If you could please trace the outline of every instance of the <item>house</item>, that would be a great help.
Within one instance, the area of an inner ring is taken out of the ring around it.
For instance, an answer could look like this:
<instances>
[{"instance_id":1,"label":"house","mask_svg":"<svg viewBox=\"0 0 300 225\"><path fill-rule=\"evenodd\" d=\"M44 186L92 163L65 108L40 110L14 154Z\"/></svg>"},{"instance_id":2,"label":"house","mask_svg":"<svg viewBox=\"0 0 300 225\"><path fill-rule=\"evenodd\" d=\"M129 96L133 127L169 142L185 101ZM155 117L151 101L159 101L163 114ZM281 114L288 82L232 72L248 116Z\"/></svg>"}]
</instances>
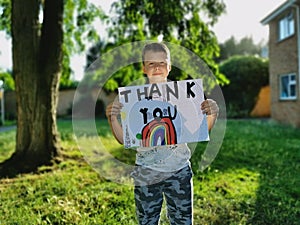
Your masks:
<instances>
[{"instance_id":1,"label":"house","mask_svg":"<svg viewBox=\"0 0 300 225\"><path fill-rule=\"evenodd\" d=\"M287 0L274 10L261 21L262 25L269 25L269 70L271 93L271 118L282 123L290 124L296 127L300 127L300 49L300 0Z\"/></svg>"}]
</instances>

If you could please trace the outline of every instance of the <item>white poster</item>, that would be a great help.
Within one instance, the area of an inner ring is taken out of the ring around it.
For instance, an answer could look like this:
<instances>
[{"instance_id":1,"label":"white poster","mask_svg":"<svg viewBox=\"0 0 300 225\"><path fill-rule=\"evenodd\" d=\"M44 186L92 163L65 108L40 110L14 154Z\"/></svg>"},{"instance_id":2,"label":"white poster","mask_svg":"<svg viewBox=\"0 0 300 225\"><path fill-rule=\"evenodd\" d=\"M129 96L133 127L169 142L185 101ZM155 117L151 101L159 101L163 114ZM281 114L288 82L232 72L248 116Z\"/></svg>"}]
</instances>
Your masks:
<instances>
[{"instance_id":1,"label":"white poster","mask_svg":"<svg viewBox=\"0 0 300 225\"><path fill-rule=\"evenodd\" d=\"M170 82L118 88L119 94L119 101L123 104L123 108L121 112L121 116L124 138L124 148L141 147L147 147L163 145L168 145L193 142L208 141L209 139L206 117L201 110L201 104L204 99L203 87L201 78L192 80L174 81Z\"/></svg>"}]
</instances>

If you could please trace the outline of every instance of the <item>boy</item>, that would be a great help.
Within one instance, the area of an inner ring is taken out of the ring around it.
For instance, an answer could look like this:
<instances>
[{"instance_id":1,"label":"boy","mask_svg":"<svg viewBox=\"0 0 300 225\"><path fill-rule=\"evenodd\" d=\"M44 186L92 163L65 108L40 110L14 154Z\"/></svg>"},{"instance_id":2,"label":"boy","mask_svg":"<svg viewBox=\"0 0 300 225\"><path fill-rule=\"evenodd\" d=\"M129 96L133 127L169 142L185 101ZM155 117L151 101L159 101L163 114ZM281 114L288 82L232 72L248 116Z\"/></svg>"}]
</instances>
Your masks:
<instances>
[{"instance_id":1,"label":"boy","mask_svg":"<svg viewBox=\"0 0 300 225\"><path fill-rule=\"evenodd\" d=\"M135 187L134 191L137 217L140 225L149 224L151 225L158 224L163 200L165 198L167 207L167 211L169 220L172 225L177 225L181 224L192 225L192 172L190 164L191 151L186 144L177 144L175 145L170 145L150 147L141 147L137 149L136 160L136 167L132 173L135 183ZM151 43L144 46L142 57L143 63L142 68L150 84L157 83L167 82L167 78L171 68L170 52L166 45L161 43ZM106 110L106 115L113 133L118 142L123 144L123 130L117 118L122 108L122 103L111 103ZM219 109L215 101L208 99L201 103L201 109L207 116L208 129L210 130L213 126L217 117Z\"/></svg>"}]
</instances>

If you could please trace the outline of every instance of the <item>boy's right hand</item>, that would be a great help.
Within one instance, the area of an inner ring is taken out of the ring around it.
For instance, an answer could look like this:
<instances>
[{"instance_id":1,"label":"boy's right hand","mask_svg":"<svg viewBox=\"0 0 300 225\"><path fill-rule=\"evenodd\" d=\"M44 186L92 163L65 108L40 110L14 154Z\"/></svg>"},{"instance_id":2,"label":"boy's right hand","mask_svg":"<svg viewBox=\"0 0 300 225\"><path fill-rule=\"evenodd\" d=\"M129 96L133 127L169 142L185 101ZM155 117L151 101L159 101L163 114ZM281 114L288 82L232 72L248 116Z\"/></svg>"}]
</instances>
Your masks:
<instances>
[{"instance_id":1,"label":"boy's right hand","mask_svg":"<svg viewBox=\"0 0 300 225\"><path fill-rule=\"evenodd\" d=\"M106 114L107 118L109 118L111 120L116 118L120 113L123 106L120 102L113 102L109 104L106 109Z\"/></svg>"}]
</instances>

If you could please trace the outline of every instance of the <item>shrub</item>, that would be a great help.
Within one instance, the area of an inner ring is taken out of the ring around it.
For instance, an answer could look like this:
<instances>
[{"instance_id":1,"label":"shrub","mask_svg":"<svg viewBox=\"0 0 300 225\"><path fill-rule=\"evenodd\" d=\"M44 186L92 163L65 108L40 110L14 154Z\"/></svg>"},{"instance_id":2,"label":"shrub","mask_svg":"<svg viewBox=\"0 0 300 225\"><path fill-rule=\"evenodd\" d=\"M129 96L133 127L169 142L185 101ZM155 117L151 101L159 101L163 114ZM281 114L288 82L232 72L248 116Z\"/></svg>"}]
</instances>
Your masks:
<instances>
[{"instance_id":1,"label":"shrub","mask_svg":"<svg viewBox=\"0 0 300 225\"><path fill-rule=\"evenodd\" d=\"M224 74L230 80L229 84L222 87L222 89L227 106L227 113L228 117L248 117L255 104L260 90L263 86L267 85L269 81L268 76L268 60L253 56L234 56L223 62L220 66L220 72Z\"/></svg>"}]
</instances>

